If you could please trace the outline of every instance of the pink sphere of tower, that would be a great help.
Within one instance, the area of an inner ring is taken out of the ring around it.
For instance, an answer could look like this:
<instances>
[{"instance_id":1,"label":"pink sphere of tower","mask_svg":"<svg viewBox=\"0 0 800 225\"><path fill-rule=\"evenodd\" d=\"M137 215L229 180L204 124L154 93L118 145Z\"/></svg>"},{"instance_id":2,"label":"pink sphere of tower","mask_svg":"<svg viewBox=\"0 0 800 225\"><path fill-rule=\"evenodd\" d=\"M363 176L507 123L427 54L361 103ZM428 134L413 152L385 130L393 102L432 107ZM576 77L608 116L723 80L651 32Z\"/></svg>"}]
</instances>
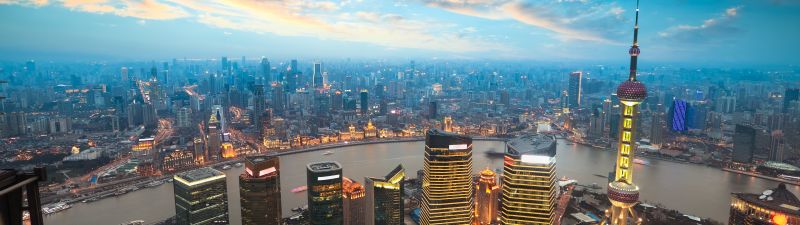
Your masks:
<instances>
[{"instance_id":1,"label":"pink sphere of tower","mask_svg":"<svg viewBox=\"0 0 800 225\"><path fill-rule=\"evenodd\" d=\"M647 96L647 93L645 85L637 81L627 80L620 85L617 89L617 96L622 100L642 102Z\"/></svg>"}]
</instances>

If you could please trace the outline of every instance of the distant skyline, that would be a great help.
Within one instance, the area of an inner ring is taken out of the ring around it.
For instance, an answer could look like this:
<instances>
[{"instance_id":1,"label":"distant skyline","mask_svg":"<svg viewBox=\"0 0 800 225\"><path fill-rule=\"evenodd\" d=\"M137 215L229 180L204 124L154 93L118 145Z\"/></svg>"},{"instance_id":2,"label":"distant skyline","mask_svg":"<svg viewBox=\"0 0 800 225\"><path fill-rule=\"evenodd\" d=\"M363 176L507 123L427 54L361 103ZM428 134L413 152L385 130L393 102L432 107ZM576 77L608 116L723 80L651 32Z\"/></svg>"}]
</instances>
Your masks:
<instances>
[{"instance_id":1,"label":"distant skyline","mask_svg":"<svg viewBox=\"0 0 800 225\"><path fill-rule=\"evenodd\" d=\"M0 60L153 60L177 58L218 58L223 55L237 60L240 56L279 58L341 58L483 60L529 60L545 62L578 62L625 63L632 34L635 0L615 1L575 0L531 1L513 0L407 0L387 1L235 0L213 1L176 0L111 1L101 0L70 0L58 1L36 0L0 0L0 28L4 33L0 38ZM640 41L643 65L652 62L721 65L791 65L800 63L800 28L800 2L787 0L733 0L729 1L645 0L641 2Z\"/></svg>"}]
</instances>

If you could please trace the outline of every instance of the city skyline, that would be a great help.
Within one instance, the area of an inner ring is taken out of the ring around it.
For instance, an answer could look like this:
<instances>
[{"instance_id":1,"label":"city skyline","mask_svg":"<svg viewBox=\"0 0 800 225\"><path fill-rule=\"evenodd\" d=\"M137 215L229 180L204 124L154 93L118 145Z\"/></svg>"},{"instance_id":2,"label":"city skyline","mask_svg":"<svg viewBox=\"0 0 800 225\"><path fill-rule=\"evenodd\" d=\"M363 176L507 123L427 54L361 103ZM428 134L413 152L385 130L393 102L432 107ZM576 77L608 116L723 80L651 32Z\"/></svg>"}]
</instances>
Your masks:
<instances>
[{"instance_id":1,"label":"city skyline","mask_svg":"<svg viewBox=\"0 0 800 225\"><path fill-rule=\"evenodd\" d=\"M0 21L0 27L12 34L0 38L1 60L39 59L44 60L144 60L178 58L217 58L221 55L280 58L350 58L480 60L512 60L550 62L622 63L623 55L614 50L626 45L623 37L631 35L624 25L632 22L631 9L634 1L515 1L511 0L455 2L440 0L401 1L370 4L359 1L277 1L265 3L245 0L215 3L174 0L165 1L119 2L68 1L64 2L0 0L0 14L14 19ZM641 41L665 44L651 47L645 54L651 56L641 64L676 63L713 65L740 64L797 64L797 57L790 57L800 46L794 39L800 38L800 31L788 28L800 21L800 16L794 13L800 4L788 1L735 1L715 2L647 1L648 17L642 25L649 28L641 31ZM347 52L355 46L363 51Z\"/></svg>"},{"instance_id":2,"label":"city skyline","mask_svg":"<svg viewBox=\"0 0 800 225\"><path fill-rule=\"evenodd\" d=\"M797 62L800 2L778 0L668 1L532 0L401 0L372 2L357 0L0 0L0 27L8 34L0 38L0 224L241 225L271 224L282 225L656 225L665 224L732 225L786 225L800 222L800 68Z\"/></svg>"}]
</instances>

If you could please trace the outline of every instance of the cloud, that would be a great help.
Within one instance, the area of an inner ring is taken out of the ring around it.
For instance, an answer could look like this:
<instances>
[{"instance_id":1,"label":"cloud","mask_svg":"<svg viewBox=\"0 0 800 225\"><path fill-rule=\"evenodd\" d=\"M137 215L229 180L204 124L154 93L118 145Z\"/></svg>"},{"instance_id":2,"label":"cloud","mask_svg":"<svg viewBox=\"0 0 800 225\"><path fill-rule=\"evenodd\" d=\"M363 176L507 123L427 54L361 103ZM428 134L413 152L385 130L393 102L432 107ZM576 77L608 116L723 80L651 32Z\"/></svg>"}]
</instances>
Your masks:
<instances>
[{"instance_id":1,"label":"cloud","mask_svg":"<svg viewBox=\"0 0 800 225\"><path fill-rule=\"evenodd\" d=\"M607 43L614 43L615 37L622 32L620 24L627 20L622 15L625 11L614 3L597 3L586 0L529 1L517 0L422 0L426 5L458 14L492 20L513 20L531 26L540 28L554 33L556 37L562 40L576 40Z\"/></svg>"},{"instance_id":2,"label":"cloud","mask_svg":"<svg viewBox=\"0 0 800 225\"><path fill-rule=\"evenodd\" d=\"M47 0L0 0L0 4L12 5L16 5L31 6L38 7L47 5L50 2Z\"/></svg>"},{"instance_id":3,"label":"cloud","mask_svg":"<svg viewBox=\"0 0 800 225\"><path fill-rule=\"evenodd\" d=\"M724 12L717 16L704 20L702 24L698 25L679 25L668 28L658 33L660 37L668 40L685 42L688 43L705 43L712 40L726 39L732 37L732 35L740 33L742 30L734 24L739 15L742 6L735 7L727 8Z\"/></svg>"},{"instance_id":4,"label":"cloud","mask_svg":"<svg viewBox=\"0 0 800 225\"><path fill-rule=\"evenodd\" d=\"M252 33L307 37L330 40L365 43L391 48L402 48L432 50L456 53L496 51L507 51L511 48L503 44L492 41L473 33L468 36L456 26L438 21L405 17L397 14L361 11L352 13L340 12L343 7L355 2L340 3L335 1L301 0L122 0L65 0L54 2L0 0L0 3L27 5L31 6L58 5L76 11L100 14L108 14L139 19L139 24L144 25L145 20L173 20L178 19L191 20L213 27Z\"/></svg>"}]
</instances>

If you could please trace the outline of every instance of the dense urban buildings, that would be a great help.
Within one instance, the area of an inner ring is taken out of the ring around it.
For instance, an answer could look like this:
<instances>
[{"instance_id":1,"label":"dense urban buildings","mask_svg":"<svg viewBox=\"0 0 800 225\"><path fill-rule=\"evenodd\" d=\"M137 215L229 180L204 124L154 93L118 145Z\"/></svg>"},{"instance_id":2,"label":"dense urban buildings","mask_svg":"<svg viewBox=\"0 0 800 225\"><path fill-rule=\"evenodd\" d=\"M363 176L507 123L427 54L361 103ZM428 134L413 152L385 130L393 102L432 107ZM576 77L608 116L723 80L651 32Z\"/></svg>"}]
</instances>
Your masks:
<instances>
[{"instance_id":1,"label":"dense urban buildings","mask_svg":"<svg viewBox=\"0 0 800 225\"><path fill-rule=\"evenodd\" d=\"M14 19L0 20L0 28L10 34L0 37L0 170L0 224L239 224L471 224L685 224L798 223L791 212L799 204L782 190L795 191L800 184L800 104L799 31L773 27L792 27L800 18L800 4L777 4L772 1L688 1L684 4L643 3L657 15L683 15L654 19L640 34L633 1L495 1L488 5L473 1L343 1L339 2L261 1L252 4L236 1L100 1L78 4L72 1L0 0L0 14ZM630 58L617 57L619 42L632 33L635 41L627 50ZM644 61L638 65L639 39L654 44ZM535 9L547 9L548 23L530 22ZM694 183L714 188L692 188Z\"/></svg>"},{"instance_id":2,"label":"dense urban buildings","mask_svg":"<svg viewBox=\"0 0 800 225\"><path fill-rule=\"evenodd\" d=\"M241 203L242 221L242 225L259 224L281 224L282 217L280 175L280 167L279 158L274 156L254 156L245 158L245 172L239 176L240 198Z\"/></svg>"},{"instance_id":3,"label":"dense urban buildings","mask_svg":"<svg viewBox=\"0 0 800 225\"><path fill-rule=\"evenodd\" d=\"M343 211L343 185L342 168L339 163L329 161L327 162L320 162L308 164L307 169L308 203L309 223L313 225L342 225L344 220Z\"/></svg>"},{"instance_id":4,"label":"dense urban buildings","mask_svg":"<svg viewBox=\"0 0 800 225\"><path fill-rule=\"evenodd\" d=\"M226 178L225 174L217 170L207 167L181 173L174 176L174 195L176 216L175 222L180 225L226 224L229 222L229 217L227 193Z\"/></svg>"},{"instance_id":5,"label":"dense urban buildings","mask_svg":"<svg viewBox=\"0 0 800 225\"><path fill-rule=\"evenodd\" d=\"M381 225L404 224L404 217L403 182L406 177L405 170L402 165L399 165L384 177L377 178L375 177L369 177L365 178L366 182L366 207L364 217L366 225Z\"/></svg>"},{"instance_id":6,"label":"dense urban buildings","mask_svg":"<svg viewBox=\"0 0 800 225\"><path fill-rule=\"evenodd\" d=\"M535 224L539 225L552 224L555 220L556 176L555 172L556 162L556 141L554 137L529 134L508 141L507 148L503 158L502 190L499 217L501 224Z\"/></svg>"},{"instance_id":7,"label":"dense urban buildings","mask_svg":"<svg viewBox=\"0 0 800 225\"><path fill-rule=\"evenodd\" d=\"M426 132L424 164L424 175L422 183L423 197L421 204L422 212L420 224L429 225L468 224L472 222L474 210L472 178L472 138L458 134L445 132L438 129L431 129Z\"/></svg>"}]
</instances>

